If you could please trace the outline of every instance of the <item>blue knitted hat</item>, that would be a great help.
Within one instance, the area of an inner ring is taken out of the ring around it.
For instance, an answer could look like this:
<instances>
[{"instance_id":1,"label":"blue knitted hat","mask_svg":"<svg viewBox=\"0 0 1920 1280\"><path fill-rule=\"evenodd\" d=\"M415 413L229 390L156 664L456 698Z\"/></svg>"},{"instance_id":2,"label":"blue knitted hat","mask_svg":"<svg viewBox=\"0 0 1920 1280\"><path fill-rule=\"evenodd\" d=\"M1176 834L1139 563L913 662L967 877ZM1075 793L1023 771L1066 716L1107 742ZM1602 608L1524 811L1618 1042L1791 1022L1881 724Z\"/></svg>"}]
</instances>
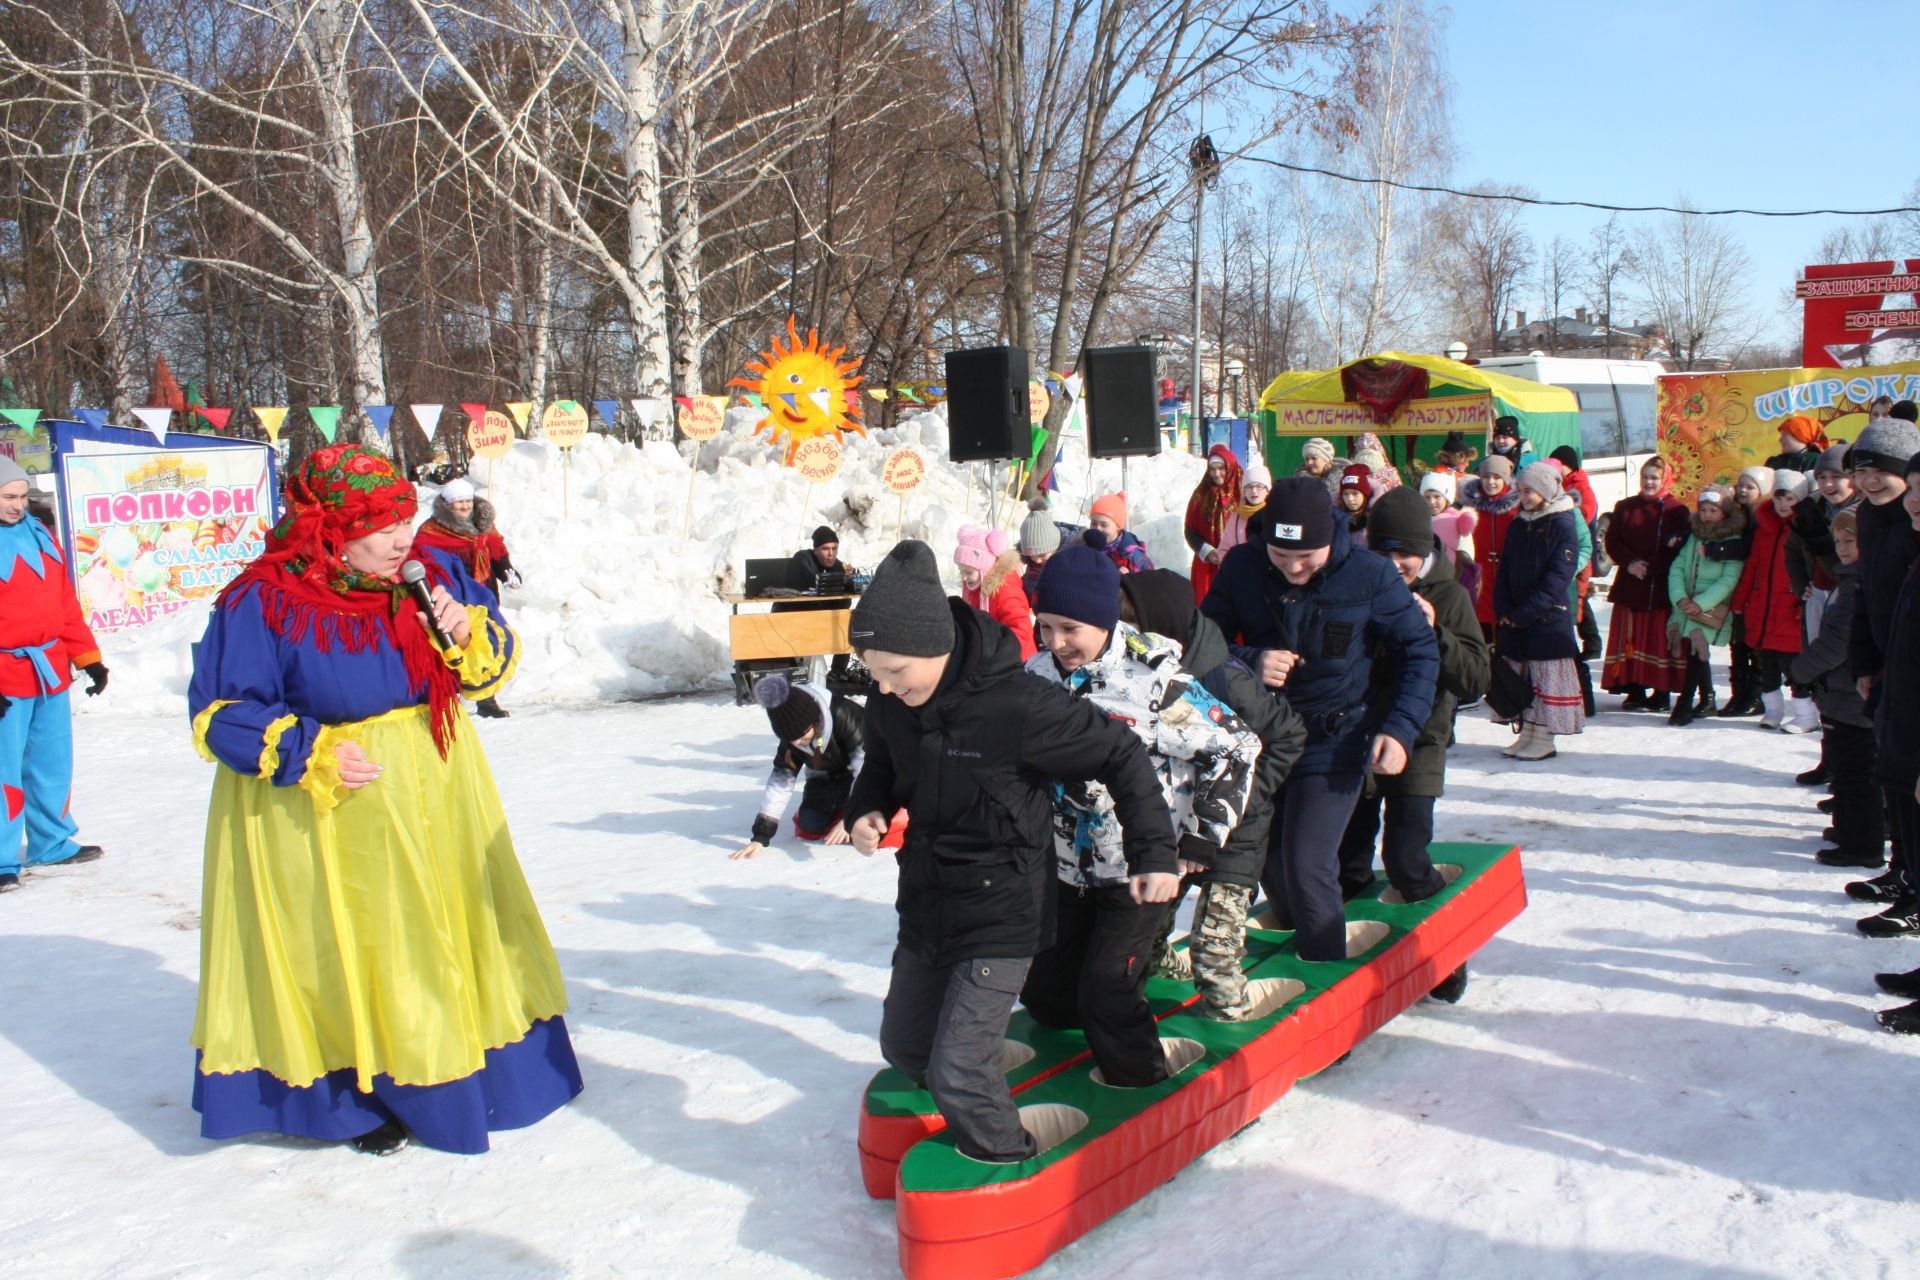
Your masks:
<instances>
[{"instance_id":1,"label":"blue knitted hat","mask_svg":"<svg viewBox=\"0 0 1920 1280\"><path fill-rule=\"evenodd\" d=\"M1112 632L1119 620L1120 573L1106 551L1107 541L1098 531L1089 530L1082 541L1066 546L1047 561L1036 588L1034 606L1036 613L1051 613Z\"/></svg>"}]
</instances>

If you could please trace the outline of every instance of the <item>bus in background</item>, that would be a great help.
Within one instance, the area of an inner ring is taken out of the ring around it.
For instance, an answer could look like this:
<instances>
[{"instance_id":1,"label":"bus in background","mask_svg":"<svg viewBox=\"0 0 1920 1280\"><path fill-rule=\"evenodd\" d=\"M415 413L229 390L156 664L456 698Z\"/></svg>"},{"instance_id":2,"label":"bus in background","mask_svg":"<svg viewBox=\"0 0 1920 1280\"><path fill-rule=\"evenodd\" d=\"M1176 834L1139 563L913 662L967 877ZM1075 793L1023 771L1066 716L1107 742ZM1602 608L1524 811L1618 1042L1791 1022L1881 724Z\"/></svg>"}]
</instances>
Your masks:
<instances>
[{"instance_id":1,"label":"bus in background","mask_svg":"<svg viewBox=\"0 0 1920 1280\"><path fill-rule=\"evenodd\" d=\"M1657 452L1656 381L1666 370L1658 361L1553 357L1535 354L1481 358L1476 367L1565 388L1576 395L1579 405L1582 458L1602 513L1638 489L1639 468Z\"/></svg>"}]
</instances>

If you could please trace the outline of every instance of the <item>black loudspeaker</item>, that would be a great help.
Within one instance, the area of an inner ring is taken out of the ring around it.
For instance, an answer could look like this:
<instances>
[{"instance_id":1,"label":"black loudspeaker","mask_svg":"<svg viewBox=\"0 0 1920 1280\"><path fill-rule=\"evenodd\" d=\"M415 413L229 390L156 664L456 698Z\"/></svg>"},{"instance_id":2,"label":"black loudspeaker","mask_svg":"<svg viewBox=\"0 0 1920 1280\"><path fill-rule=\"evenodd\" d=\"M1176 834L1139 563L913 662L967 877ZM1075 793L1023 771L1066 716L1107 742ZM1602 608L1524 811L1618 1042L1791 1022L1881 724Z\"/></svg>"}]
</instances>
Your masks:
<instances>
[{"instance_id":1,"label":"black loudspeaker","mask_svg":"<svg viewBox=\"0 0 1920 1280\"><path fill-rule=\"evenodd\" d=\"M1092 457L1144 456L1159 453L1161 441L1157 419L1158 402L1155 378L1155 351L1146 345L1083 349L1079 370L1082 376L1090 451Z\"/></svg>"},{"instance_id":2,"label":"black loudspeaker","mask_svg":"<svg viewBox=\"0 0 1920 1280\"><path fill-rule=\"evenodd\" d=\"M1011 346L947 352L944 356L949 424L949 457L954 462L1003 461L1027 456L1030 444L1029 409L1029 360L1027 350Z\"/></svg>"}]
</instances>

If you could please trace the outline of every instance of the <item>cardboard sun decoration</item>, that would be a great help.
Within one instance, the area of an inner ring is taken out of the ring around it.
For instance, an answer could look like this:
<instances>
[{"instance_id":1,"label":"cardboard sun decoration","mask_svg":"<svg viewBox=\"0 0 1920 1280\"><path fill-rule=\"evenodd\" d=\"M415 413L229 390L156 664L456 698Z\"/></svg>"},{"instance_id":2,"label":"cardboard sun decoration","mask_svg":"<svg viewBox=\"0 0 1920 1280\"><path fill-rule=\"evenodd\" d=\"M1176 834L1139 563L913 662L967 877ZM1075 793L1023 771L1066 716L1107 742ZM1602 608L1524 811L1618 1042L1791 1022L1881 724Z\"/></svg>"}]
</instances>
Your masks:
<instances>
[{"instance_id":1,"label":"cardboard sun decoration","mask_svg":"<svg viewBox=\"0 0 1920 1280\"><path fill-rule=\"evenodd\" d=\"M857 398L846 394L860 384L858 357L843 361L844 345L826 349L811 328L803 343L798 334L794 318L790 316L787 323L788 343L775 334L766 353L746 365L748 370L759 375L757 379L735 378L726 383L759 395L766 413L754 430L766 429L773 443L786 439L784 462L791 466L796 451L802 442L831 434L837 442L847 429L864 435Z\"/></svg>"},{"instance_id":2,"label":"cardboard sun decoration","mask_svg":"<svg viewBox=\"0 0 1920 1280\"><path fill-rule=\"evenodd\" d=\"M1436 896L1411 905L1380 883L1348 904L1348 957L1344 962L1303 963L1293 951L1292 934L1252 923L1244 966L1257 1009L1246 1022L1221 1022L1202 1016L1193 984L1153 977L1147 987L1171 1073L1164 1082L1137 1090L1104 1085L1081 1032L1044 1028L1020 1012L1011 1021L1001 1064L1040 1154L1011 1166L981 1163L959 1155L929 1095L891 1068L876 1074L866 1093L857 1137L863 1177L870 1196L895 1199L900 1261L907 1280L995 1280L1025 1272L1153 1190L1254 1120L1296 1081L1325 1069L1460 967L1526 904L1519 849L1504 845L1436 844L1430 852L1449 884Z\"/></svg>"}]
</instances>

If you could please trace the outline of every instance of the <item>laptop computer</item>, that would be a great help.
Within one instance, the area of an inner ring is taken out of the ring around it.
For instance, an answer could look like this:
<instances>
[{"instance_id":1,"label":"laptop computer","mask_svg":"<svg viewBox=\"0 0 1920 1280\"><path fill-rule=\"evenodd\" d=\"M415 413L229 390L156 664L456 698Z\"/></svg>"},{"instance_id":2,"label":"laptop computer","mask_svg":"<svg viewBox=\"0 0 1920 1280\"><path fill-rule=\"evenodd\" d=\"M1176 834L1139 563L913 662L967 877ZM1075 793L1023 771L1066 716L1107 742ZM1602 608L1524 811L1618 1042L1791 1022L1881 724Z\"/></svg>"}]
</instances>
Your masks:
<instances>
[{"instance_id":1,"label":"laptop computer","mask_svg":"<svg viewBox=\"0 0 1920 1280\"><path fill-rule=\"evenodd\" d=\"M763 598L771 594L794 594L801 585L794 581L795 576L791 558L750 558L745 561L745 575L743 595L749 598Z\"/></svg>"}]
</instances>

